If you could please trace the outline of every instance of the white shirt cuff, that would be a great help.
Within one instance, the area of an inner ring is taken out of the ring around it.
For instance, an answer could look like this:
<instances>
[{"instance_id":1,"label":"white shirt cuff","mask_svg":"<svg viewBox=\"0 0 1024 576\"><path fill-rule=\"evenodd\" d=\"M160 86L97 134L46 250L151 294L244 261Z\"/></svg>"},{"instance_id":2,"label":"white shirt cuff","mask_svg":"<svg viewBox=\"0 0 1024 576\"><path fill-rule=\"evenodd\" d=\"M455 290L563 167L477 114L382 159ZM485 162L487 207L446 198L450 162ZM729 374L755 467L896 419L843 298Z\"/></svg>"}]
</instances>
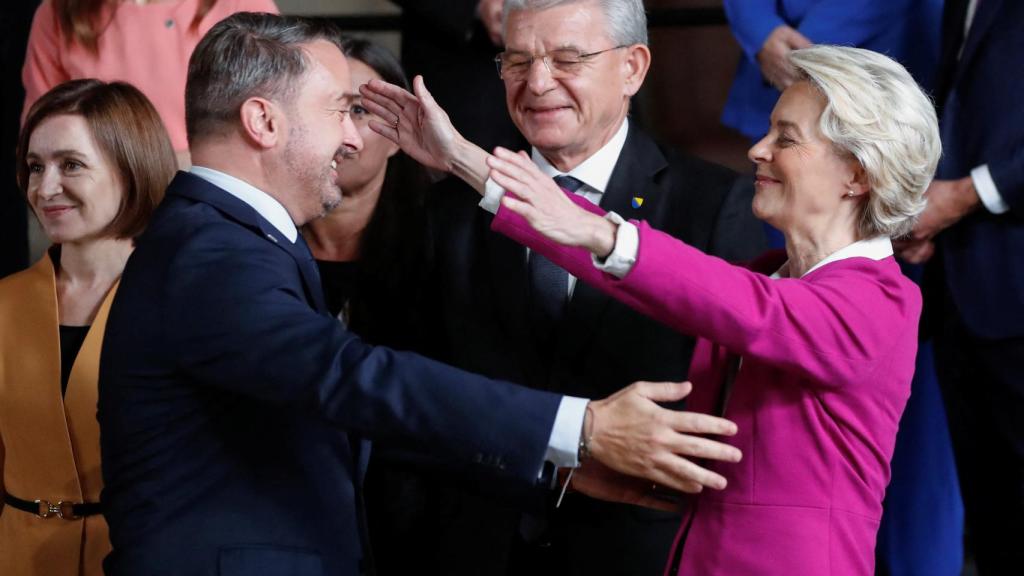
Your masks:
<instances>
[{"instance_id":1,"label":"white shirt cuff","mask_svg":"<svg viewBox=\"0 0 1024 576\"><path fill-rule=\"evenodd\" d=\"M617 225L615 245L611 253L603 260L599 259L596 255L592 255L593 264L597 269L621 279L627 275L636 263L639 248L638 229L633 223L625 220L615 212L607 212L605 218Z\"/></svg>"},{"instance_id":2,"label":"white shirt cuff","mask_svg":"<svg viewBox=\"0 0 1024 576\"><path fill-rule=\"evenodd\" d=\"M586 407L589 402L587 399L569 396L563 396L558 409L545 455L545 461L549 462L559 468L574 468L579 465L578 456L579 445L582 432Z\"/></svg>"},{"instance_id":3,"label":"white shirt cuff","mask_svg":"<svg viewBox=\"0 0 1024 576\"><path fill-rule=\"evenodd\" d=\"M493 214L497 214L502 199L506 191L489 177L485 183L485 189L483 197L479 203L479 207Z\"/></svg>"},{"instance_id":4,"label":"white shirt cuff","mask_svg":"<svg viewBox=\"0 0 1024 576\"><path fill-rule=\"evenodd\" d=\"M1008 205L1001 196L986 164L973 169L970 174L977 194L981 202L990 213L997 214L1001 214L1006 212L1010 209Z\"/></svg>"}]
</instances>

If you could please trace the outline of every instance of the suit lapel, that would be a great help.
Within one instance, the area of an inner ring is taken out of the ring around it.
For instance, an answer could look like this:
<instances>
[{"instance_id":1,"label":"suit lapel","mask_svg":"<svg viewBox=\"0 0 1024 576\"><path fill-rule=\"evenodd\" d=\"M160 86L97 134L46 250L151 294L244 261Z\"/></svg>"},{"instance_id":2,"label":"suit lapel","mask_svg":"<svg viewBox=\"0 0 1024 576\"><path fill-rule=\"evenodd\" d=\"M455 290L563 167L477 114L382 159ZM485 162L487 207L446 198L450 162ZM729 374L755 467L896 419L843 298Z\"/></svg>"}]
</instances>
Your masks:
<instances>
[{"instance_id":1,"label":"suit lapel","mask_svg":"<svg viewBox=\"0 0 1024 576\"><path fill-rule=\"evenodd\" d=\"M98 381L100 354L105 327L110 308L118 283L115 282L100 306L74 363L69 379L64 401L64 408L70 436L85 500L97 502L102 488L101 481L99 442L99 428L96 414L98 399Z\"/></svg>"},{"instance_id":2,"label":"suit lapel","mask_svg":"<svg viewBox=\"0 0 1024 576\"><path fill-rule=\"evenodd\" d=\"M184 172L178 172L168 189L168 195L177 195L208 204L217 209L230 219L246 227L289 255L294 259L299 270L308 302L320 313L328 313L317 267L308 248L300 235L295 243L287 239L252 207L221 188L200 177Z\"/></svg>"},{"instance_id":3,"label":"suit lapel","mask_svg":"<svg viewBox=\"0 0 1024 576\"><path fill-rule=\"evenodd\" d=\"M988 31L995 22L1003 0L983 0L979 3L971 25L968 31L967 36L959 62L956 68L956 74L953 84L958 84L965 71L969 66L971 61L976 54ZM963 25L962 18L959 25Z\"/></svg>"},{"instance_id":4,"label":"suit lapel","mask_svg":"<svg viewBox=\"0 0 1024 576\"><path fill-rule=\"evenodd\" d=\"M654 142L631 123L625 144L614 169L607 188L600 201L600 207L607 211L614 211L627 220L644 220L656 222L654 217L663 192L654 180L655 175L667 166L667 161ZM562 354L574 356L596 335L611 298L597 289L582 282L576 282L563 325L563 336L558 339ZM634 198L642 199L637 208L633 204Z\"/></svg>"},{"instance_id":5,"label":"suit lapel","mask_svg":"<svg viewBox=\"0 0 1024 576\"><path fill-rule=\"evenodd\" d=\"M20 304L9 317L2 319L6 326L21 333L21 347L33 353L21 355L17 362L6 365L10 373L6 383L9 405L18 409L0 412L5 421L5 431L13 436L25 435L21 438L11 437L10 445L33 446L39 454L45 454L49 466L29 466L22 469L27 475L19 479L19 485L33 487L34 494L13 494L24 499L56 497L83 499L61 390L59 324L54 267L47 253L24 277L23 285L18 289Z\"/></svg>"}]
</instances>

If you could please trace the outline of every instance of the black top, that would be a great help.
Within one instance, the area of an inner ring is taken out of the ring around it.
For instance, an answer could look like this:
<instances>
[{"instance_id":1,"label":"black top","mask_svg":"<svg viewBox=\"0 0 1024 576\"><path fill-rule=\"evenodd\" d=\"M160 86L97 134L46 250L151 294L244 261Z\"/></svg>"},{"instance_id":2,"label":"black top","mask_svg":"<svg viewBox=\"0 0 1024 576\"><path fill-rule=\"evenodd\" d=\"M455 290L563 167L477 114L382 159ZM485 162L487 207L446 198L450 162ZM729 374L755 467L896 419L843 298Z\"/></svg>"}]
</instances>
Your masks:
<instances>
[{"instance_id":1,"label":"black top","mask_svg":"<svg viewBox=\"0 0 1024 576\"><path fill-rule=\"evenodd\" d=\"M336 261L316 260L325 294L328 309L332 315L337 316L351 299L356 296L357 290L359 267L358 261ZM344 320L349 321L347 313Z\"/></svg>"},{"instance_id":2,"label":"black top","mask_svg":"<svg viewBox=\"0 0 1024 576\"><path fill-rule=\"evenodd\" d=\"M62 396L66 393L67 386L73 365L89 330L90 326L72 326L60 325L59 330L61 362L61 374Z\"/></svg>"}]
</instances>

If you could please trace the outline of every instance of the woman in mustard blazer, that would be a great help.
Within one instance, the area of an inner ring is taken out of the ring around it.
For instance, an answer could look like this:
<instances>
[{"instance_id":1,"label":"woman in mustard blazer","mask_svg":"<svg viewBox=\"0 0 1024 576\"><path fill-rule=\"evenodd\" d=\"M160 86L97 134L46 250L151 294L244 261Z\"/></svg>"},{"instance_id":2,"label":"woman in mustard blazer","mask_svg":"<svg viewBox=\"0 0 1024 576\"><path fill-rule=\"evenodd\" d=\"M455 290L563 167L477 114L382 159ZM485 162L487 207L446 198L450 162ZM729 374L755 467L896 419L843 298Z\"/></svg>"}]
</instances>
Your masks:
<instances>
[{"instance_id":1,"label":"woman in mustard blazer","mask_svg":"<svg viewBox=\"0 0 1024 576\"><path fill-rule=\"evenodd\" d=\"M80 79L57 86L32 105L22 129L17 152L17 179L53 246L33 268L0 280L0 553L0 573L9 576L50 575L102 575L102 561L110 547L105 523L98 504L102 486L96 406L99 355L107 314L119 278L133 247L133 238L142 232L175 169L175 156L165 129L151 103L132 85Z\"/></svg>"}]
</instances>

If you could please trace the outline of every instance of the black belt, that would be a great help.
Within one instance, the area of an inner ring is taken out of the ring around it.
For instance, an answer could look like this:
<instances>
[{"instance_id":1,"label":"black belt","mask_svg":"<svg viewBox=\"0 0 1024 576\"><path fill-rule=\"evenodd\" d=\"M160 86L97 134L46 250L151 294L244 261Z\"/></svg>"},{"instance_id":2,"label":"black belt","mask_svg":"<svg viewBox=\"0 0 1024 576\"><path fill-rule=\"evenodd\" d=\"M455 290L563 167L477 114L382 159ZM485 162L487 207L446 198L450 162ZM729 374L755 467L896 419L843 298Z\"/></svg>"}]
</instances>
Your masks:
<instances>
[{"instance_id":1,"label":"black belt","mask_svg":"<svg viewBox=\"0 0 1024 576\"><path fill-rule=\"evenodd\" d=\"M66 520L73 520L88 516L99 514L102 512L100 503L85 502L77 503L62 501L52 503L46 500L26 501L8 494L4 494L4 503L12 507L35 515L41 518L57 517Z\"/></svg>"}]
</instances>

